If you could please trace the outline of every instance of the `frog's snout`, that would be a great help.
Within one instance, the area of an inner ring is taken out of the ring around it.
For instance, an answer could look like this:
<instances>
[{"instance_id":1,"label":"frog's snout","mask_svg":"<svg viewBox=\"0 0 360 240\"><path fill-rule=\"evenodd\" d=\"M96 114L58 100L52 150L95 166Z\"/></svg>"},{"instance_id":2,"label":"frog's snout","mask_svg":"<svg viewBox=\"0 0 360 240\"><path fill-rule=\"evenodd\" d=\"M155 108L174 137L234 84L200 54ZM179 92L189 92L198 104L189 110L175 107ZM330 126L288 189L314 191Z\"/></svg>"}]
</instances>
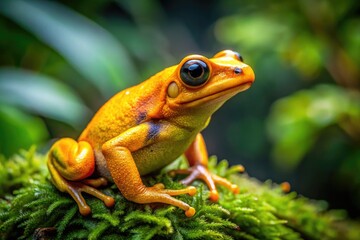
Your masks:
<instances>
[{"instance_id":1,"label":"frog's snout","mask_svg":"<svg viewBox=\"0 0 360 240\"><path fill-rule=\"evenodd\" d=\"M245 84L249 84L251 85L255 80L255 75L253 70L249 65L242 63L241 64L232 68L233 74L234 74L236 79L238 79L239 82Z\"/></svg>"},{"instance_id":2,"label":"frog's snout","mask_svg":"<svg viewBox=\"0 0 360 240\"><path fill-rule=\"evenodd\" d=\"M252 84L255 80L255 74L252 68L248 65L244 64L241 68L240 66L238 70L237 68L239 67L235 67L234 72L237 75L243 74L243 81L247 83L251 83Z\"/></svg>"}]
</instances>

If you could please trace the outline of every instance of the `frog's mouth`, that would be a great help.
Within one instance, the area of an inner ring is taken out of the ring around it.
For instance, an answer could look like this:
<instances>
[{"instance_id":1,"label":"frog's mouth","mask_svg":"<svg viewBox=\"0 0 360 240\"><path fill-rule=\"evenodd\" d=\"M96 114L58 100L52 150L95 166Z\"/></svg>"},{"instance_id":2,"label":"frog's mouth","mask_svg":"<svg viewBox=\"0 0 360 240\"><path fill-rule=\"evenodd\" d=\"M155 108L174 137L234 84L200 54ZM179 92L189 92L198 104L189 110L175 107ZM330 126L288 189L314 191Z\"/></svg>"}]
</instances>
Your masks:
<instances>
[{"instance_id":1,"label":"frog's mouth","mask_svg":"<svg viewBox=\"0 0 360 240\"><path fill-rule=\"evenodd\" d=\"M250 88L253 82L254 81L250 81L234 86L216 91L208 95L201 95L196 98L190 99L179 103L182 105L189 107L201 106L205 106L209 104L212 104L220 102L224 102L230 98L238 93L246 90Z\"/></svg>"}]
</instances>

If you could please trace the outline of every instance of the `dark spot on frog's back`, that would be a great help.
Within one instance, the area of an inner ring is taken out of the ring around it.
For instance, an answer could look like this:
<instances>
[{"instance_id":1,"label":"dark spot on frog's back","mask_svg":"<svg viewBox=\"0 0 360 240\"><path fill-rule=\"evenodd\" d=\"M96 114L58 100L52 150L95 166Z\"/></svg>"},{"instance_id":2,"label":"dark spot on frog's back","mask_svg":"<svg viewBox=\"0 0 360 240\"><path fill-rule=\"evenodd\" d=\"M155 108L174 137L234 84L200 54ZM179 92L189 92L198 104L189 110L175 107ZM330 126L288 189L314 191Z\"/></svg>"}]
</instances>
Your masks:
<instances>
[{"instance_id":1,"label":"dark spot on frog's back","mask_svg":"<svg viewBox=\"0 0 360 240\"><path fill-rule=\"evenodd\" d=\"M139 124L145 120L147 116L146 112L139 112L138 116L136 120L136 123Z\"/></svg>"},{"instance_id":2,"label":"dark spot on frog's back","mask_svg":"<svg viewBox=\"0 0 360 240\"><path fill-rule=\"evenodd\" d=\"M147 135L146 140L149 140L155 138L160 132L161 128L160 124L159 124L152 122L147 123L149 124L149 130Z\"/></svg>"}]
</instances>

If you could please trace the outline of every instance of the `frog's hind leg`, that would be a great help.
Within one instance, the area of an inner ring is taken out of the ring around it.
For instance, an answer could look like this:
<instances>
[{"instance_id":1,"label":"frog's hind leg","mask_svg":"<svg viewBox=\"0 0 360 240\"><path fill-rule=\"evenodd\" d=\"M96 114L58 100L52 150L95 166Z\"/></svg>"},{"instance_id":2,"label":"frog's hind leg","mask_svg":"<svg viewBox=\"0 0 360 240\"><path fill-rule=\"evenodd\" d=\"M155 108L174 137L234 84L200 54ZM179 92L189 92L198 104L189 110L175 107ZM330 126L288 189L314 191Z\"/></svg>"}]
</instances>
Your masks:
<instances>
[{"instance_id":1,"label":"frog's hind leg","mask_svg":"<svg viewBox=\"0 0 360 240\"><path fill-rule=\"evenodd\" d=\"M219 194L216 187L216 184L224 186L230 190L235 194L239 193L239 187L226 179L211 173L208 169L208 154L206 148L205 142L200 132L196 137L194 141L189 147L185 153L186 156L191 167L188 169L183 169L173 170L169 173L172 175L181 174L189 174L189 176L181 181L183 184L188 185L196 179L200 179L204 181L208 187L210 192L210 197L209 197L211 201L217 202L219 198ZM241 165L236 168L240 172L245 170Z\"/></svg>"},{"instance_id":2,"label":"frog's hind leg","mask_svg":"<svg viewBox=\"0 0 360 240\"><path fill-rule=\"evenodd\" d=\"M82 195L83 192L90 194L102 200L108 208L114 205L114 200L113 198L102 193L95 188L108 184L107 183L106 179L102 178L94 179L87 179L87 177L91 176L94 171L95 165L95 160L93 150L89 143L83 141L77 142L75 140L68 138L63 138L56 142L50 150L47 164L54 184L60 191L69 193L78 204L79 210L82 215L87 215L91 213L91 210Z\"/></svg>"}]
</instances>

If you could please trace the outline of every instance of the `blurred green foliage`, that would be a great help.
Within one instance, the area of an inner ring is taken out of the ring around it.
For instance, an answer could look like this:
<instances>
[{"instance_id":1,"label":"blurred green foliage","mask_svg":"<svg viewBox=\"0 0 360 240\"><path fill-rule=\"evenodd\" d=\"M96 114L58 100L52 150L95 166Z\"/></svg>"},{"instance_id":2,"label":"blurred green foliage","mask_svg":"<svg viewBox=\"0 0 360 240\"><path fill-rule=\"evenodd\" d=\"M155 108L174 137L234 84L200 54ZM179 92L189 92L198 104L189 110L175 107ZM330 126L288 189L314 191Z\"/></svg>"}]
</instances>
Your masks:
<instances>
[{"instance_id":1,"label":"blurred green foliage","mask_svg":"<svg viewBox=\"0 0 360 240\"><path fill-rule=\"evenodd\" d=\"M220 50L228 48L240 51L246 62L254 68L257 80L251 89L235 97L222 107L204 132L208 144L209 152L244 164L251 175L264 179L270 178L276 181L289 180L295 189L308 196L328 199L331 207L347 208L354 217L360 214L360 143L359 98L360 80L360 3L355 0L334 1L330 0L261 1L257 0L191 1L178 1L144 0L128 1L116 0L96 1L2 0L0 5L0 153L10 156L20 148L27 148L33 144L39 144L46 151L49 139L65 136L77 137L92 115L111 95L122 89L145 79L166 67L177 63L185 56L191 53L199 53L210 57Z\"/></svg>"},{"instance_id":2,"label":"blurred green foliage","mask_svg":"<svg viewBox=\"0 0 360 240\"><path fill-rule=\"evenodd\" d=\"M320 133L330 126L337 125L343 129L350 137L353 136L355 140L359 136L360 130L360 95L356 92L352 93L342 88L331 85L318 85L310 90L304 90L298 91L290 96L281 99L274 103L272 109L268 122L270 135L276 144L273 150L274 158L280 166L291 168L295 167L308 151L315 146Z\"/></svg>"}]
</instances>

